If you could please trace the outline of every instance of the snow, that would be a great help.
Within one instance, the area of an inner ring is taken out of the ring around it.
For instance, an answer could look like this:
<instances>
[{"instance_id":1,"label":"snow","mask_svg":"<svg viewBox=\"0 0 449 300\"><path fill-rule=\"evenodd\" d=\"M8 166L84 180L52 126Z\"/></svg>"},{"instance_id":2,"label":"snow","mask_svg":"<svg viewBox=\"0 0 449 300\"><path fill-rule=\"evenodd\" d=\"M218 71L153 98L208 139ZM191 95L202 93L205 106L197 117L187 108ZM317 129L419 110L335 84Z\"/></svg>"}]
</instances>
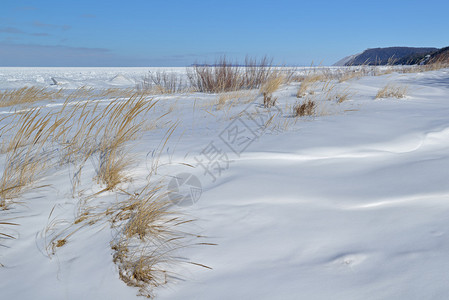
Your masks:
<instances>
[{"instance_id":1,"label":"snow","mask_svg":"<svg viewBox=\"0 0 449 300\"><path fill-rule=\"evenodd\" d=\"M361 52L362 53L358 53L356 54L347 56L341 59L332 65L335 66L345 66L345 65L356 57L360 55L361 54L363 53Z\"/></svg>"},{"instance_id":2,"label":"snow","mask_svg":"<svg viewBox=\"0 0 449 300\"><path fill-rule=\"evenodd\" d=\"M392 74L351 80L337 85L351 90L351 99L339 104L328 100L320 104L326 111L325 115L300 119L291 118L287 106L296 103L297 83L283 86L276 94L282 114L275 118L274 124L290 123L284 131L272 125L238 155L224 144L222 133L237 119L255 131L259 128L247 117L229 118L243 111L265 110L254 104L238 104L228 112L214 108L217 96L198 93L156 96L158 109L174 107L169 119L180 123L161 156L158 177L167 178L185 172L193 174L201 181L202 195L194 205L179 207L179 211L196 219L190 230L207 237L206 241L218 245L184 247L177 253L190 261L210 266L212 270L186 264L174 267L179 279L155 290L158 299L443 299L449 296L449 69L424 73ZM10 230L18 239L2 241L0 252L0 288L4 299L136 299L137 289L125 285L119 278L110 247L114 233L105 222L81 229L51 259L45 253L45 226L56 217L62 220L72 220L78 204L70 194L69 170L61 168L43 178L42 184L51 186L25 193L19 204L1 214L0 220L11 218L20 225ZM71 87L87 85L100 89L111 86L132 87L150 70L146 68L0 68L0 90L35 85L52 87L51 77L65 79ZM146 133L133 144L132 150L138 161L132 172L137 182L149 173L148 160L167 131L165 127ZM214 179L195 163L212 141L232 162ZM409 86L405 99L374 99L377 91L388 83ZM46 111L60 104L38 103ZM95 166L91 165L84 177L95 176ZM166 69L181 74L184 69ZM1 113L13 111L7 107L1 109ZM105 195L102 200L112 199L114 195Z\"/></svg>"},{"instance_id":3,"label":"snow","mask_svg":"<svg viewBox=\"0 0 449 300\"><path fill-rule=\"evenodd\" d=\"M115 76L109 81L111 84L118 85L134 85L137 83L132 80L121 74L119 74Z\"/></svg>"},{"instance_id":4,"label":"snow","mask_svg":"<svg viewBox=\"0 0 449 300\"><path fill-rule=\"evenodd\" d=\"M19 88L25 86L39 86L46 87L53 84L52 78L56 78L56 81L64 84L71 83L70 88L75 88L83 86L91 86L97 88L120 87L135 87L135 82L140 81L143 76L147 75L149 71L162 71L169 69L173 72L184 72L186 68L146 68L142 67L124 68L103 68L81 67L77 68L47 67L38 68L16 67L0 67L0 75L1 89ZM65 87L66 86L60 86L56 88Z\"/></svg>"}]
</instances>

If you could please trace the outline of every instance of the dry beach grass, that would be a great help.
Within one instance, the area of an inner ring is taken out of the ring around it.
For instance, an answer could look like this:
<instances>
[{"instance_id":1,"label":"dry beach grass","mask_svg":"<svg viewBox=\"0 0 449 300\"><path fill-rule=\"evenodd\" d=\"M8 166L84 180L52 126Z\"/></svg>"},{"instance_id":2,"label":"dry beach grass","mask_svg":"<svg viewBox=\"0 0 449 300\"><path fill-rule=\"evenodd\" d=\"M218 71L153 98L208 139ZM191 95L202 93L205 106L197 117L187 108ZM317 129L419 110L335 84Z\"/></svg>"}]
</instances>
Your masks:
<instances>
[{"instance_id":1,"label":"dry beach grass","mask_svg":"<svg viewBox=\"0 0 449 300\"><path fill-rule=\"evenodd\" d=\"M388 84L381 89L380 88L375 97L376 99L381 98L396 98L400 99L405 97L407 93L407 87L405 86L401 86L390 84Z\"/></svg>"},{"instance_id":2,"label":"dry beach grass","mask_svg":"<svg viewBox=\"0 0 449 300\"><path fill-rule=\"evenodd\" d=\"M0 180L0 209L12 209L23 193L35 188L44 187L39 184L41 178L54 168L74 166L76 171L71 179L73 194L79 202L79 213L72 221L56 219L48 223L45 232L47 244L47 253L52 257L60 248L70 246L69 240L81 228L108 220L118 233L113 246L115 250L114 260L117 264L122 279L128 284L139 287L142 295L151 296L151 288L160 284L160 273L164 273L163 265L170 261L171 252L166 249L177 249L182 244L180 240L184 233L177 233L178 238L173 239L175 226L182 224L182 217L170 211L167 196L150 182L147 187L137 192L125 191L130 196L121 202L103 206L92 205L96 197L106 192L124 193L125 189L117 187L128 179L124 171L132 164L127 148L128 143L141 135L156 119L164 117L167 113L157 116L152 113L157 102L137 92L127 99L116 99L105 103L98 101L73 101L81 95L91 95L92 91L77 91L76 97L72 95L63 103L45 112L39 108L29 108L20 113L8 115L6 125L1 128L2 150L5 161ZM95 181L102 188L98 192L85 196L77 193L82 171L88 161L96 161L97 167ZM13 238L10 234L1 232L0 237ZM23 95L23 93L11 93L8 95ZM2 222L4 226L14 223ZM59 224L66 224L62 229Z\"/></svg>"}]
</instances>

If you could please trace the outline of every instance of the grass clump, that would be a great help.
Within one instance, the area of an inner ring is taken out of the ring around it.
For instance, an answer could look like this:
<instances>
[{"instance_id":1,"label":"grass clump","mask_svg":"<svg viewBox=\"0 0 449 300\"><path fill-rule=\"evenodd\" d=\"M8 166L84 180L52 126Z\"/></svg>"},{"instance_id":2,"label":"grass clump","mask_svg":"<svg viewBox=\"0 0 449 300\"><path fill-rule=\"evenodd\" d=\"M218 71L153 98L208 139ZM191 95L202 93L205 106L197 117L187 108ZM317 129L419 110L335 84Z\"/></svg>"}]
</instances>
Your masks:
<instances>
[{"instance_id":1,"label":"grass clump","mask_svg":"<svg viewBox=\"0 0 449 300\"><path fill-rule=\"evenodd\" d=\"M105 98L109 99L118 98L129 98L136 94L136 90L133 88L108 88L104 89L95 91L96 92L92 95L96 98Z\"/></svg>"},{"instance_id":2,"label":"grass clump","mask_svg":"<svg viewBox=\"0 0 449 300\"><path fill-rule=\"evenodd\" d=\"M26 189L34 184L45 172L51 164L50 160L52 152L44 146L55 134L56 127L51 123L54 117L51 113L44 114L38 109L32 109L19 115L14 115L9 121L8 125L2 128L0 135L2 136L2 151L5 155L5 161L0 179L0 208L7 209L12 200L19 197Z\"/></svg>"},{"instance_id":3,"label":"grass clump","mask_svg":"<svg viewBox=\"0 0 449 300\"><path fill-rule=\"evenodd\" d=\"M316 84L320 81L324 81L326 77L322 74L310 74L305 77L301 83L296 95L297 98L301 98L306 96L308 95L312 95L316 92L313 90L316 86Z\"/></svg>"},{"instance_id":4,"label":"grass clump","mask_svg":"<svg viewBox=\"0 0 449 300\"><path fill-rule=\"evenodd\" d=\"M2 127L0 133L2 137L1 150L5 155L5 163L1 171L0 186L0 207L5 209L13 199L17 198L43 176L48 169L58 164L73 164L77 170L75 174L79 177L84 163L90 159L98 161L97 182L104 184L107 190L111 190L125 180L124 171L129 164L130 160L126 153L125 144L136 137L148 123L148 113L156 103L139 94L135 95L126 100L111 100L108 105L102 105L97 101L87 101L72 103L70 98L58 109L51 109L47 113L38 108L31 109L27 111L10 115L6 125ZM75 177L72 184L76 185L77 180Z\"/></svg>"},{"instance_id":5,"label":"grass clump","mask_svg":"<svg viewBox=\"0 0 449 300\"><path fill-rule=\"evenodd\" d=\"M283 83L285 82L285 78L282 74L278 73L273 73L271 77L267 79L268 80L264 83L262 85L260 89L261 92L270 94L278 90Z\"/></svg>"},{"instance_id":6,"label":"grass clump","mask_svg":"<svg viewBox=\"0 0 449 300\"><path fill-rule=\"evenodd\" d=\"M294 107L293 105L293 113L295 117L313 116L315 113L317 106L316 102L310 99L308 99L301 103L297 103Z\"/></svg>"},{"instance_id":7,"label":"grass clump","mask_svg":"<svg viewBox=\"0 0 449 300\"><path fill-rule=\"evenodd\" d=\"M265 108L269 108L275 105L277 100L277 98L273 96L273 93L279 89L281 85L285 82L285 76L279 73L273 73L261 87L260 90L263 96L264 102L264 106Z\"/></svg>"},{"instance_id":8,"label":"grass clump","mask_svg":"<svg viewBox=\"0 0 449 300\"><path fill-rule=\"evenodd\" d=\"M346 69L340 74L339 78L339 82L341 83L355 78L356 79L358 79L366 75L366 71L365 73L362 68L358 69L348 69L350 68Z\"/></svg>"},{"instance_id":9,"label":"grass clump","mask_svg":"<svg viewBox=\"0 0 449 300\"><path fill-rule=\"evenodd\" d=\"M96 131L95 135L101 134L99 139L99 146L98 150L100 166L98 171L97 180L105 185L107 190L112 190L120 183L126 180L124 176L124 171L131 163L130 158L126 153L124 146L127 142L135 138L145 125L147 121L145 117L157 102L148 101L144 96L136 96L124 101L114 101L105 109L101 115L101 120L106 119L101 126L100 131Z\"/></svg>"},{"instance_id":10,"label":"grass clump","mask_svg":"<svg viewBox=\"0 0 449 300\"><path fill-rule=\"evenodd\" d=\"M274 70L272 66L272 61L265 57L258 61L256 59L246 58L244 65L242 66L237 63L233 64L226 57L222 57L216 61L214 65L195 65L191 68L187 68L187 76L191 86L198 92L215 93L234 91L245 89L259 88L270 77Z\"/></svg>"},{"instance_id":11,"label":"grass clump","mask_svg":"<svg viewBox=\"0 0 449 300\"><path fill-rule=\"evenodd\" d=\"M35 102L45 100L49 100L57 98L62 97L63 93L63 89L55 90L49 90L46 88L41 88L33 86L31 87L24 87L19 89L11 90L7 90L0 93L0 107L4 107L8 106L17 105Z\"/></svg>"},{"instance_id":12,"label":"grass clump","mask_svg":"<svg viewBox=\"0 0 449 300\"><path fill-rule=\"evenodd\" d=\"M156 72L151 72L142 79L142 82L137 85L137 90L147 92L159 94L166 94L181 93L187 91L186 84L181 75L173 72L158 71Z\"/></svg>"},{"instance_id":13,"label":"grass clump","mask_svg":"<svg viewBox=\"0 0 449 300\"><path fill-rule=\"evenodd\" d=\"M241 91L224 92L219 94L217 98L216 105L216 109L219 110L228 110L234 106L240 103L248 103L255 100L256 96L254 92L245 90L239 90Z\"/></svg>"},{"instance_id":14,"label":"grass clump","mask_svg":"<svg viewBox=\"0 0 449 300\"><path fill-rule=\"evenodd\" d=\"M274 97L271 93L263 92L263 97L264 107L266 108L270 108L272 107L276 104L277 98L278 97Z\"/></svg>"},{"instance_id":15,"label":"grass clump","mask_svg":"<svg viewBox=\"0 0 449 300\"><path fill-rule=\"evenodd\" d=\"M38 152L30 151L27 149L23 151L17 151L9 155L8 155L0 181L0 209L7 209L13 200L17 198L26 190L35 183L37 179L41 177L47 167L44 161Z\"/></svg>"},{"instance_id":16,"label":"grass clump","mask_svg":"<svg viewBox=\"0 0 449 300\"><path fill-rule=\"evenodd\" d=\"M375 99L382 98L403 98L406 96L407 92L407 87L405 86L400 86L389 84L386 85L386 86L380 89L377 93L375 97Z\"/></svg>"},{"instance_id":17,"label":"grass clump","mask_svg":"<svg viewBox=\"0 0 449 300\"><path fill-rule=\"evenodd\" d=\"M117 238L112 242L111 247L114 252L113 259L119 270L120 277L127 285L139 288L139 295L150 298L154 297L153 288L166 284L172 276L168 270L170 265L181 262L193 264L208 268L202 265L183 260L175 256L176 251L186 246L188 234L177 228L193 221L182 217L169 208L173 206L167 199L166 194L160 192L162 187L151 188L147 186L141 191L133 195L117 207L112 218L112 225L120 229Z\"/></svg>"},{"instance_id":18,"label":"grass clump","mask_svg":"<svg viewBox=\"0 0 449 300\"><path fill-rule=\"evenodd\" d=\"M337 92L335 95L335 97L337 101L337 103L342 103L347 100L351 97L351 93L349 91L343 90L345 91Z\"/></svg>"}]
</instances>

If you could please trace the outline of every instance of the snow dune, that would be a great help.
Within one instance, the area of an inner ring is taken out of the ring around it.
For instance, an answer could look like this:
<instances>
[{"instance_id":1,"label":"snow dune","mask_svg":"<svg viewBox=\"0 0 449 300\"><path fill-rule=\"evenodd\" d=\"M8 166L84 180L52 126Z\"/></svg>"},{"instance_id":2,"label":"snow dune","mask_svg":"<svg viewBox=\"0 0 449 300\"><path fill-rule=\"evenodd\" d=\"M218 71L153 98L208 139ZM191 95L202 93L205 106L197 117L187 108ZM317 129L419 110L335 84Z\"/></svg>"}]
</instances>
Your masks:
<instances>
[{"instance_id":1,"label":"snow dune","mask_svg":"<svg viewBox=\"0 0 449 300\"><path fill-rule=\"evenodd\" d=\"M268 130L238 156L223 143L219 136L233 121L222 111L214 110L215 95L193 94L164 96L157 105L175 107L170 118L181 122L161 157L160 175L169 177L182 172L192 173L200 179L203 191L200 199L192 206L178 208L182 212L197 219L192 229L217 246L198 246L183 248L178 255L211 267L211 271L192 265L179 265L175 270L179 279L155 291L158 299L445 299L449 296L449 70L413 74L392 74L343 82L340 86L351 89L353 96L341 104L321 103L329 109L328 115L301 119L291 123L285 131ZM0 262L6 266L0 269L0 288L4 299L136 299L136 290L121 282L113 263L109 243L114 233L104 224L82 229L50 260L43 252L43 232L51 209L56 205L61 219L72 217L76 201L70 197L66 171L61 170L43 179L52 187L24 194L23 204L9 211L2 212L2 218L13 217L21 225L14 229L18 235L18 240L9 240L0 252ZM100 88L113 84L132 85L128 80L138 80L141 70L114 70L92 69L85 73L72 69L57 71L78 84L84 82ZM219 146L232 162L214 181L201 167L191 168L178 163L194 164L195 159L212 142ZM35 78L50 86L49 77L58 75L53 70L39 69L24 70L0 68L0 88L11 88L27 85ZM137 181L149 171L144 158L150 155L164 134L163 128L144 134L133 146L136 157L143 158L133 171ZM288 105L296 102L295 94L298 84L281 87L277 93L282 120L289 119ZM376 92L388 83L408 85L408 93L405 99L374 99ZM248 104L239 104L232 108L230 115L238 115ZM56 103L42 103L46 110ZM249 126L255 126L245 119L240 119Z\"/></svg>"}]
</instances>

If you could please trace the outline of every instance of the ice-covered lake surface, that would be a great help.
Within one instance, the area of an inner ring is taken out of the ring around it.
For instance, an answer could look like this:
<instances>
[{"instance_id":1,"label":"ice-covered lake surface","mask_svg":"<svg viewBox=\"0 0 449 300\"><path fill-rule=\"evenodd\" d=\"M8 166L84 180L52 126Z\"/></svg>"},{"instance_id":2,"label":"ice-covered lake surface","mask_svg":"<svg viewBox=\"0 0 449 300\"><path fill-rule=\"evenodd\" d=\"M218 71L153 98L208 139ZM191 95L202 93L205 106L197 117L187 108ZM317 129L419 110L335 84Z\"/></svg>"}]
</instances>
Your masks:
<instances>
[{"instance_id":1,"label":"ice-covered lake surface","mask_svg":"<svg viewBox=\"0 0 449 300\"><path fill-rule=\"evenodd\" d=\"M29 68L23 67L19 68L9 67L0 67L0 77L1 89L19 88L24 86L55 87L76 88L82 86L89 86L97 88L120 87L134 87L136 83L140 82L144 76L148 74L150 71L154 72L167 70L171 72L185 73L185 68L146 68L142 67L124 68L102 68L80 67L66 68L58 67L36 68ZM59 80L62 84L55 86L53 79Z\"/></svg>"},{"instance_id":2,"label":"ice-covered lake surface","mask_svg":"<svg viewBox=\"0 0 449 300\"><path fill-rule=\"evenodd\" d=\"M178 276L154 291L158 299L449 299L449 69L428 72L362 77L335 84L335 89L351 92L349 99L341 103L331 100L319 100L319 116L294 119L291 115L299 83L286 84L273 94L278 98L278 107L269 111L260 106L263 98L254 90L255 101L247 103L237 103L226 110L217 109L217 94L194 93L154 96L158 101L155 110L170 107L169 121L179 123L161 155L158 176L167 178L182 173L194 174L201 182L202 195L194 205L177 208L179 212L196 219L190 230L205 237L213 246L192 246L179 249L175 255L209 266L211 270L188 264L171 267ZM76 232L50 259L45 251L45 232L50 219L71 220L75 214L77 199L71 195L70 171L56 169L38 182L44 188L27 191L11 209L0 212L0 219L21 224L6 231L17 239L1 240L0 257L0 290L2 299L135 299L138 290L123 283L113 262L110 245L114 232L103 222ZM36 85L51 88L89 86L97 88L132 87L151 69L147 68L0 68L0 90ZM162 127L147 132L133 144L132 151L137 160L128 173L137 182L149 174L148 160L165 136L167 128ZM375 99L376 92L388 83L407 87L407 97ZM221 161L207 170L197 163L215 152L220 154ZM275 117L264 131L251 117L257 112L266 123L275 111ZM61 104L63 99L32 104L48 111ZM10 114L25 107L2 107L0 114ZM95 173L96 167L93 163L85 173ZM166 70L185 73L184 67ZM101 196L106 200L115 198L112 193ZM1 154L1 166L5 164L6 154ZM63 84L54 86L53 78ZM317 85L316 96L323 89ZM98 189L93 180L91 190Z\"/></svg>"}]
</instances>

